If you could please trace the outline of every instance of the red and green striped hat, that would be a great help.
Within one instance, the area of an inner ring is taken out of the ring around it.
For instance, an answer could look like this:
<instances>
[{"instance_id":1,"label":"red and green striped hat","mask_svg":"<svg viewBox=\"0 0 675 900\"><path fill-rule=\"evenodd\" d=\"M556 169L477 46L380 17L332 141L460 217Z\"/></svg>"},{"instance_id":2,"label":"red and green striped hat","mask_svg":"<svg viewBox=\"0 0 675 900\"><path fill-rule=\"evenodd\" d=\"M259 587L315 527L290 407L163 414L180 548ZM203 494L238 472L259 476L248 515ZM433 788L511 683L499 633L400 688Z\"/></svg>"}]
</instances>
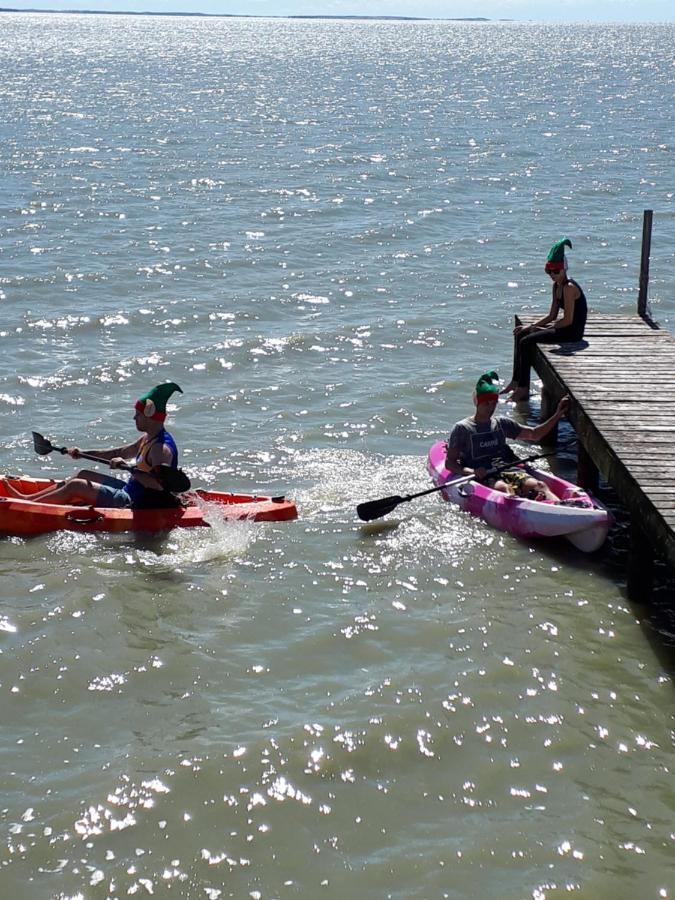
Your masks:
<instances>
[{"instance_id":1,"label":"red and green striped hat","mask_svg":"<svg viewBox=\"0 0 675 900\"><path fill-rule=\"evenodd\" d=\"M567 267L564 252L565 245L572 250L572 241L567 237L563 237L552 246L549 252L545 266L546 273L557 273L566 270Z\"/></svg>"},{"instance_id":2,"label":"red and green striped hat","mask_svg":"<svg viewBox=\"0 0 675 900\"><path fill-rule=\"evenodd\" d=\"M159 422L164 422L166 418L166 405L169 398L174 392L178 392L182 393L182 389L174 382L167 382L154 387L141 397L135 404L135 409L147 417Z\"/></svg>"},{"instance_id":3,"label":"red and green striped hat","mask_svg":"<svg viewBox=\"0 0 675 900\"><path fill-rule=\"evenodd\" d=\"M498 383L499 377L496 371L491 370L481 375L476 384L475 393L477 403L486 402L490 400L500 393Z\"/></svg>"}]
</instances>

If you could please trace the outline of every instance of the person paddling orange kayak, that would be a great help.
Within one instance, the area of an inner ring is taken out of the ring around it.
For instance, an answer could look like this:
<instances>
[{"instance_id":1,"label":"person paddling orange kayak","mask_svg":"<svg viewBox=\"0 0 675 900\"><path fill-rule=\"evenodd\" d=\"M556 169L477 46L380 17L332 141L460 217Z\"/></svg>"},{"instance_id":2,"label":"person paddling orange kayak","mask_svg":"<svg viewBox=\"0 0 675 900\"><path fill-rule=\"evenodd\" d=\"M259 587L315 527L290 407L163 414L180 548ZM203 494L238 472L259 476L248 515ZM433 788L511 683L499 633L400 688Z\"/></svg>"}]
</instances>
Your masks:
<instances>
[{"instance_id":1,"label":"person paddling orange kayak","mask_svg":"<svg viewBox=\"0 0 675 900\"><path fill-rule=\"evenodd\" d=\"M177 501L154 472L162 471L158 467L176 470L178 465L178 451L173 436L164 428L167 401L173 393L183 391L175 382L167 382L154 387L136 401L134 408L134 423L142 436L128 445L111 449L83 451L76 447L64 449L74 459L94 457L103 462L107 462L112 469L134 468L129 481L88 470L82 470L65 481L30 495L31 501L63 505L82 504L103 508L119 508L148 509L175 506ZM27 497L9 481L2 478L4 496L20 499ZM54 449L47 441L48 449Z\"/></svg>"}]
</instances>

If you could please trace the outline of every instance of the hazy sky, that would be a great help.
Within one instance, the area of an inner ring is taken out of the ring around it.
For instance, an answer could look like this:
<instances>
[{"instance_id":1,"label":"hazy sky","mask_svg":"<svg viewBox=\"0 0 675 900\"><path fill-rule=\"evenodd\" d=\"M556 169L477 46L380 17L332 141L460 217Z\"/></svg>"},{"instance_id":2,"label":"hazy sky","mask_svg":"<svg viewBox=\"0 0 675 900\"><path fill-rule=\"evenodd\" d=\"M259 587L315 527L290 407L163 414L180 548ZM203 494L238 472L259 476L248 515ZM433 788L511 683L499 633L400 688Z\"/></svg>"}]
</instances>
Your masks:
<instances>
[{"instance_id":1,"label":"hazy sky","mask_svg":"<svg viewBox=\"0 0 675 900\"><path fill-rule=\"evenodd\" d=\"M18 9L76 9L163 12L199 12L242 15L396 15L449 18L479 16L494 19L504 18L554 22L577 21L634 22L675 22L675 3L671 0L560 0L556 2L540 0L367 0L245 0L0 0L0 6Z\"/></svg>"}]
</instances>

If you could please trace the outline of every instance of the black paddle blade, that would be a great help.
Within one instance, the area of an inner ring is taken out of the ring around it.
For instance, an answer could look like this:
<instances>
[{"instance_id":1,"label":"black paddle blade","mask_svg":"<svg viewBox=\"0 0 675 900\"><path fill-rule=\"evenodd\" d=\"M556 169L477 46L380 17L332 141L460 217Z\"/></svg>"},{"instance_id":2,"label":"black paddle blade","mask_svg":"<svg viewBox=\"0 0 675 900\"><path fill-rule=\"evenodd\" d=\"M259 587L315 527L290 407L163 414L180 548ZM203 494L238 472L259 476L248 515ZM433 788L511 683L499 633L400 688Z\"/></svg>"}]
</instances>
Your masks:
<instances>
[{"instance_id":1,"label":"black paddle blade","mask_svg":"<svg viewBox=\"0 0 675 900\"><path fill-rule=\"evenodd\" d=\"M405 502L406 498L396 495L359 504L356 509L358 517L364 521L369 521L380 518L387 514L397 507L400 503Z\"/></svg>"},{"instance_id":2,"label":"black paddle blade","mask_svg":"<svg viewBox=\"0 0 675 900\"><path fill-rule=\"evenodd\" d=\"M154 467L151 474L161 483L164 490L174 493L182 493L188 491L191 486L191 481L184 471L165 464L161 464Z\"/></svg>"},{"instance_id":3,"label":"black paddle blade","mask_svg":"<svg viewBox=\"0 0 675 900\"><path fill-rule=\"evenodd\" d=\"M32 433L34 448L35 452L39 455L46 455L50 453L55 449L49 440L45 438L40 434L34 431Z\"/></svg>"}]
</instances>

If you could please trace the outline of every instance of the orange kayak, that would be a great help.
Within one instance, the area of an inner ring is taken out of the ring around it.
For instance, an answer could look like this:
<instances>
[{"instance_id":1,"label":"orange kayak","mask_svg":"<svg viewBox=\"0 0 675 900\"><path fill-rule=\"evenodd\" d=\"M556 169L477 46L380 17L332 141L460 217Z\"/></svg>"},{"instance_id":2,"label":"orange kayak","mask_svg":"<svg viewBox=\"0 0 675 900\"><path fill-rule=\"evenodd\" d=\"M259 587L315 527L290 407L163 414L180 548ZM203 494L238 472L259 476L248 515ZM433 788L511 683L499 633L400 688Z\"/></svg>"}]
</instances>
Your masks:
<instances>
[{"instance_id":1,"label":"orange kayak","mask_svg":"<svg viewBox=\"0 0 675 900\"><path fill-rule=\"evenodd\" d=\"M100 508L88 506L67 506L7 497L4 485L0 481L0 533L23 536L35 535L63 529L74 531L109 532L143 531L153 532L180 527L210 526L204 517L212 511L222 520L280 521L297 519L297 508L293 502L282 497L234 494L202 490L191 491L187 499L195 495L210 506L210 511L197 504L168 509L132 509ZM16 489L28 495L56 485L54 481L21 477L7 479Z\"/></svg>"}]
</instances>

